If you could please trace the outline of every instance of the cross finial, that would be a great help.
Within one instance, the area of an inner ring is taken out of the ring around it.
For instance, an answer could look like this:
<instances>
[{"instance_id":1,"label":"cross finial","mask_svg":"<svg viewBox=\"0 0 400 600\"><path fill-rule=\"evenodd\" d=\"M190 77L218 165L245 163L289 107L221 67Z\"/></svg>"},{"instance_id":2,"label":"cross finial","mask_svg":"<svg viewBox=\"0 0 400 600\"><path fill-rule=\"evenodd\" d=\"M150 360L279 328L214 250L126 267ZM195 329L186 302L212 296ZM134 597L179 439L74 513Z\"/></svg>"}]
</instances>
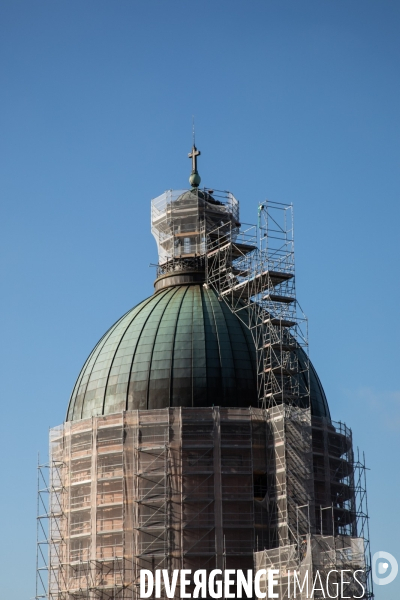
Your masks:
<instances>
[{"instance_id":1,"label":"cross finial","mask_svg":"<svg viewBox=\"0 0 400 600\"><path fill-rule=\"evenodd\" d=\"M192 159L192 172L197 172L197 156L201 155L201 153L196 147L193 143L192 152L188 154L188 157Z\"/></svg>"},{"instance_id":2,"label":"cross finial","mask_svg":"<svg viewBox=\"0 0 400 600\"><path fill-rule=\"evenodd\" d=\"M194 187L198 187L200 183L201 179L198 173L197 168L197 157L201 155L201 153L196 147L194 143L193 144L192 151L188 155L188 157L192 159L192 172L189 178L189 181L193 188Z\"/></svg>"}]
</instances>

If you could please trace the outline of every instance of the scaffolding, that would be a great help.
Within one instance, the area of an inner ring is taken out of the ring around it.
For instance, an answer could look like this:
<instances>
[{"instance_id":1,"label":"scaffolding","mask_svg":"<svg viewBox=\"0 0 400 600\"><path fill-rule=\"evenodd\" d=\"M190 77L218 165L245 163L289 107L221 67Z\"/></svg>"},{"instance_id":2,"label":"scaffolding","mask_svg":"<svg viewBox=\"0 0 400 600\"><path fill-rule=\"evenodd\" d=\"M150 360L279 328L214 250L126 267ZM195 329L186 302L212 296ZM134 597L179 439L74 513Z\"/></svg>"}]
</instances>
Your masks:
<instances>
[{"instance_id":1,"label":"scaffolding","mask_svg":"<svg viewBox=\"0 0 400 600\"><path fill-rule=\"evenodd\" d=\"M39 456L37 471L37 533L36 537L37 541L36 546L36 591L35 600L48 598L49 574L49 533L48 529L49 509L49 484L48 471L49 467L48 463L42 464Z\"/></svg>"},{"instance_id":2,"label":"scaffolding","mask_svg":"<svg viewBox=\"0 0 400 600\"><path fill-rule=\"evenodd\" d=\"M239 232L235 227L228 231L226 225L218 227L208 235L206 258L206 284L216 290L220 299L226 302L230 309L242 320L252 333L257 353L257 365L259 393L259 406L264 408L284 404L306 407L309 402L309 374L307 320L296 299L295 284L293 222L292 206L267 201L258 207L258 225L244 225Z\"/></svg>"},{"instance_id":3,"label":"scaffolding","mask_svg":"<svg viewBox=\"0 0 400 600\"><path fill-rule=\"evenodd\" d=\"M39 547L44 563L38 566L38 583L43 582L41 593L38 588L37 597L54 600L115 599L133 600L139 597L140 569L167 569L171 576L174 569L253 568L253 550L258 542L262 547L267 525L267 512L262 501L266 491L267 447L265 413L260 409L211 407L207 408L173 408L148 411L132 411L67 423L52 430L48 485L43 486L49 499L43 513L49 525L45 537L48 553L44 549L41 536Z\"/></svg>"},{"instance_id":4,"label":"scaffolding","mask_svg":"<svg viewBox=\"0 0 400 600\"><path fill-rule=\"evenodd\" d=\"M190 265L190 259L194 259L204 255L206 251L207 237L217 227L226 232L236 231L240 228L239 217L239 203L230 192L217 191L205 189L201 190L197 189L187 190L169 190L151 201L151 230L157 244L159 259L159 266L165 271L171 268L171 264L178 267L184 261Z\"/></svg>"},{"instance_id":5,"label":"scaffolding","mask_svg":"<svg viewBox=\"0 0 400 600\"><path fill-rule=\"evenodd\" d=\"M37 599L62 600L133 600L139 598L140 569L166 569L170 575L174 569L250 569L255 565L278 565L284 575L281 584L282 598L286 598L290 570L295 567L304 573L339 565L365 566L366 599L373 598L371 578L364 461L354 457L351 433L343 424L311 416L307 321L296 299L292 206L267 201L259 205L257 225L240 225L237 200L230 193L196 190L169 191L152 201L152 231L159 248L158 276L191 271L199 273L205 282L251 331L256 349L259 408L175 408L130 411L71 422L50 431L50 464L39 467L38 520ZM179 585L175 597L180 598Z\"/></svg>"},{"instance_id":6,"label":"scaffolding","mask_svg":"<svg viewBox=\"0 0 400 600\"><path fill-rule=\"evenodd\" d=\"M274 548L278 546L286 546L297 542L300 535L305 535L314 529L313 510L313 498L314 486L312 466L312 449L311 416L310 410L286 405L279 405L266 410L267 436L268 493L266 498L268 517L268 538L264 548Z\"/></svg>"},{"instance_id":7,"label":"scaffolding","mask_svg":"<svg viewBox=\"0 0 400 600\"><path fill-rule=\"evenodd\" d=\"M313 569L320 572L326 579L330 570L348 570L350 579L344 587L344 594L353 597L360 596L361 587L354 577L354 572L359 571L357 578L366 590L362 598L369 599L374 597L373 590L369 533L369 522L367 501L365 456L360 454L358 448L356 456L353 449L352 432L343 422L329 422L314 418L313 435L314 477L320 481L322 477L318 475L321 455L324 455L325 470L325 494L320 495L317 485L315 493L315 532L307 542L311 549ZM330 579L327 591L332 594L339 580ZM322 449L321 445L321 437L324 441ZM300 542L306 544L304 539Z\"/></svg>"},{"instance_id":8,"label":"scaffolding","mask_svg":"<svg viewBox=\"0 0 400 600\"><path fill-rule=\"evenodd\" d=\"M281 546L274 549L255 553L255 569L278 569L280 574L277 584L280 600L288 600L294 598L301 600L327 598L372 598L370 594L364 592L367 586L366 578L363 574L365 570L363 539L343 536L333 537L314 536L309 534L305 537L299 550L296 545ZM266 577L262 576L260 583L260 591L265 593L267 589ZM343 577L343 588L341 580L341 572L346 572L347 579ZM360 572L354 577L356 571Z\"/></svg>"},{"instance_id":9,"label":"scaffolding","mask_svg":"<svg viewBox=\"0 0 400 600\"><path fill-rule=\"evenodd\" d=\"M312 568L322 571L342 564L364 565L367 587L370 591L370 567L364 464L359 456L354 461L350 431L343 424L311 419L310 409L281 405L269 409L243 408L174 408L149 411L131 411L69 423L51 430L50 464L39 468L38 566L37 597L54 600L113 599L133 600L139 597L140 569L167 569L170 574L176 569L252 568L254 559L281 565L283 575L296 562L297 568L304 569L305 549L313 547ZM320 496L314 493L322 458L329 463L328 476L332 488Z\"/></svg>"},{"instance_id":10,"label":"scaffolding","mask_svg":"<svg viewBox=\"0 0 400 600\"><path fill-rule=\"evenodd\" d=\"M206 257L206 282L251 331L256 349L259 397L259 404L266 412L268 456L267 491L264 500L268 515L267 535L263 538L265 554L255 555L255 561L278 561L281 568L297 565L297 569L311 568L312 564L319 566L350 564L365 571L365 598L373 598L369 550L368 516L366 504L365 465L354 461L351 433L343 424L311 416L310 384L308 350L307 320L296 299L295 278L293 215L292 206L266 201L258 206L258 226L244 226L240 231L217 227L208 237ZM353 583L348 586L348 592L354 591Z\"/></svg>"},{"instance_id":11,"label":"scaffolding","mask_svg":"<svg viewBox=\"0 0 400 600\"><path fill-rule=\"evenodd\" d=\"M81 600L85 599L108 600L124 597L126 564L123 553L125 529L129 524L129 519L124 519L125 489L122 455L123 433L122 427L113 416L106 421L100 418L95 423L92 419L54 428L50 432L50 442L49 465L39 466L39 480L42 484L38 492L40 512L38 516L38 570L36 598L46 598L53 600Z\"/></svg>"},{"instance_id":12,"label":"scaffolding","mask_svg":"<svg viewBox=\"0 0 400 600\"><path fill-rule=\"evenodd\" d=\"M293 449L289 431L293 423L291 414L285 415L284 407L278 407L281 417L274 415L275 426L271 429L268 459L269 486L268 505L270 539L264 550L255 552L254 559L255 569L279 569L279 597L286 600L293 597L295 570L301 583L308 577L309 589L302 594L299 589L296 598L310 598L336 597L341 571L346 571L347 580L343 588L343 597L371 599L373 595L366 488L366 470L364 457L358 454L354 460L350 430L342 423L311 420L313 452L311 457L314 475L314 493L309 485L311 472L306 470L310 456L307 438L298 447L299 435L295 433L297 459L293 460ZM332 486L319 495L318 481L321 455L328 461L328 470L323 473L325 479ZM310 596L312 584L316 577L324 583L324 589ZM260 590L265 591L267 581L264 577ZM302 501L310 491L309 500L302 505ZM319 444L323 436L328 443ZM307 423L307 432L311 423Z\"/></svg>"}]
</instances>

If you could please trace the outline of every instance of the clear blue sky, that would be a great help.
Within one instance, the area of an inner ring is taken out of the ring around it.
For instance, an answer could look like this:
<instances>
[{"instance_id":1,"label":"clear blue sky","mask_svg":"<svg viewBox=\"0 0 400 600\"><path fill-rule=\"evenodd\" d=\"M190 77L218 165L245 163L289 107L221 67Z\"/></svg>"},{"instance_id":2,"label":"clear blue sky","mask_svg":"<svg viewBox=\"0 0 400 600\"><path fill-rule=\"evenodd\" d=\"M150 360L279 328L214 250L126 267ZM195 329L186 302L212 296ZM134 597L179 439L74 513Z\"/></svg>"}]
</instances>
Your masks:
<instances>
[{"instance_id":1,"label":"clear blue sky","mask_svg":"<svg viewBox=\"0 0 400 600\"><path fill-rule=\"evenodd\" d=\"M257 203L266 198L295 204L297 285L299 299L309 318L310 354L325 387L333 415L353 428L355 439L367 454L372 548L391 552L400 560L399 477L400 435L399 330L399 196L400 168L399 123L400 3L387 0L162 1L146 0L3 0L0 5L1 337L1 446L0 543L1 599L22 600L34 596L36 485L37 452L46 453L48 428L63 422L72 385L85 359L101 335L123 313L152 292L156 247L149 230L150 199L167 189L187 187L192 114L196 117L196 142L202 153L199 163L203 185L232 191L241 202L242 220L255 222ZM400 576L394 584L376 589L377 600L395 600L400 594Z\"/></svg>"}]
</instances>

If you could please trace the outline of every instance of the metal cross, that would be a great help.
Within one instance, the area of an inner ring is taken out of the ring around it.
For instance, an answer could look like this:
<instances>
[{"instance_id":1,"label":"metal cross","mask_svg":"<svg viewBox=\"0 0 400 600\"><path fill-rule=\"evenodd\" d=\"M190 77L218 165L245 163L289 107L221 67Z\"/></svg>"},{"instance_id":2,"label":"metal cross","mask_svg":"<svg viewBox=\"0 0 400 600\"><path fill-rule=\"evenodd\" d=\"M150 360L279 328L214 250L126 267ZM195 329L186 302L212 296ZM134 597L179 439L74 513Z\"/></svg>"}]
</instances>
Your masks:
<instances>
[{"instance_id":1,"label":"metal cross","mask_svg":"<svg viewBox=\"0 0 400 600\"><path fill-rule=\"evenodd\" d=\"M188 154L188 157L192 159L192 172L197 172L197 156L201 155L201 152L198 150L197 149L195 145L193 145L192 152Z\"/></svg>"}]
</instances>

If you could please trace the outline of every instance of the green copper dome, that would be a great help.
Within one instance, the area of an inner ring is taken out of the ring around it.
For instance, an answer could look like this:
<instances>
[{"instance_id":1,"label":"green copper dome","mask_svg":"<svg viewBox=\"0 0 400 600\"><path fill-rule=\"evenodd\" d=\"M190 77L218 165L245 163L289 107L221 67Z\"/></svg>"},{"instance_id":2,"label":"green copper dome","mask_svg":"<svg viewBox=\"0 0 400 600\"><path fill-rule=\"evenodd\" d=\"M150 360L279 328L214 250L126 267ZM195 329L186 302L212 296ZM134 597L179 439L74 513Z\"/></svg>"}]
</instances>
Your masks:
<instances>
[{"instance_id":1,"label":"green copper dome","mask_svg":"<svg viewBox=\"0 0 400 600\"><path fill-rule=\"evenodd\" d=\"M70 401L67 417L69 421L105 414L111 414L124 410L165 408L170 406L201 407L216 405L231 407L257 406L255 351L251 333L229 309L225 303L219 301L214 291L199 284L177 285L161 290L129 311L101 338L84 365L75 385ZM324 393L315 371L311 368L312 413L318 416L330 416Z\"/></svg>"}]
</instances>

